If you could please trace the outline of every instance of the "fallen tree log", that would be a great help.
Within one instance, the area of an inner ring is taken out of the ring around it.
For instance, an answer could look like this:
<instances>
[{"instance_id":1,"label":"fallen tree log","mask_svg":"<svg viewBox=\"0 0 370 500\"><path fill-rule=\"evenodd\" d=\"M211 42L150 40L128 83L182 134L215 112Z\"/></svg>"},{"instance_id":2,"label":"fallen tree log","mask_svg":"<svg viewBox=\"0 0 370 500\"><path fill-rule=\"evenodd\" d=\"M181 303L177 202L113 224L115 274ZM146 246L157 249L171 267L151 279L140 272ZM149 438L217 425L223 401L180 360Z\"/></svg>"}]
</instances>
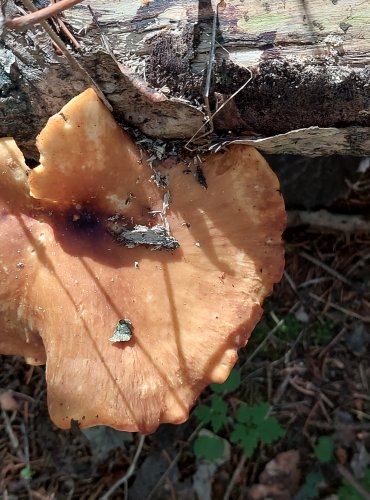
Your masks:
<instances>
[{"instance_id":1,"label":"fallen tree log","mask_svg":"<svg viewBox=\"0 0 370 500\"><path fill-rule=\"evenodd\" d=\"M192 139L189 148L198 147L197 133L211 132L211 124L217 134L208 134L205 141L221 145L234 140L247 142L266 152L303 154L309 156L332 154L370 155L370 30L370 4L361 0L294 0L264 1L222 0L217 7L208 0L126 0L95 0L91 10L85 1L64 12L64 20L81 47L77 49L70 44L69 51L95 81L112 107L114 115L121 123L130 124L150 136L163 139ZM27 156L37 158L33 140L48 117L58 111L69 99L87 87L86 79L72 68L64 56L58 54L44 30L38 24L24 32L3 28L0 40L0 136L11 135L16 139ZM3 13L5 20L20 14L15 1L7 0Z\"/></svg>"}]
</instances>

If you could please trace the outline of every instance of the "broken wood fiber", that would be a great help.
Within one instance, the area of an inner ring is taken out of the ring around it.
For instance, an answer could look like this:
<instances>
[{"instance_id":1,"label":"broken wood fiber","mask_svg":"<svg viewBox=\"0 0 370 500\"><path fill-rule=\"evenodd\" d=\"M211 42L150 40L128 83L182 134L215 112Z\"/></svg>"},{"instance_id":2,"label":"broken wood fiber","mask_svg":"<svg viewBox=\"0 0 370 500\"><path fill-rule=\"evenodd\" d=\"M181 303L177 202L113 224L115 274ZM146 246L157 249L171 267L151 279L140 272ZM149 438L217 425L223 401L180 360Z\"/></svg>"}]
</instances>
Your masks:
<instances>
[{"instance_id":1,"label":"broken wood fiber","mask_svg":"<svg viewBox=\"0 0 370 500\"><path fill-rule=\"evenodd\" d=\"M215 125L218 134L233 138L249 133L246 139L263 151L277 153L290 152L312 156L333 153L363 156L369 154L370 102L369 82L370 76L370 34L368 28L370 4L362 1L334 2L324 0L269 2L229 0L218 10L215 52L211 83L210 102L211 112L244 84L251 70L254 78L218 116ZM133 125L149 135L165 139L189 139L202 125L204 119L203 80L209 56L213 11L211 1L179 0L172 2L150 2L144 5L138 0L130 0L126 2L97 0L92 7L100 27L95 23L87 6L83 2L64 12L64 18L81 46L81 51L73 54L97 83L112 106L115 116L119 121ZM36 26L29 30L30 36L14 36L13 30L3 30L1 41L0 80L3 96L0 126L0 135L14 135L28 156L37 156L33 146L36 131L46 122L47 114L54 113L79 91L85 89L85 83L53 49L47 36ZM5 7L5 17L12 20L17 14L15 3L10 0ZM109 43L120 66L104 48L101 40L102 34Z\"/></svg>"}]
</instances>

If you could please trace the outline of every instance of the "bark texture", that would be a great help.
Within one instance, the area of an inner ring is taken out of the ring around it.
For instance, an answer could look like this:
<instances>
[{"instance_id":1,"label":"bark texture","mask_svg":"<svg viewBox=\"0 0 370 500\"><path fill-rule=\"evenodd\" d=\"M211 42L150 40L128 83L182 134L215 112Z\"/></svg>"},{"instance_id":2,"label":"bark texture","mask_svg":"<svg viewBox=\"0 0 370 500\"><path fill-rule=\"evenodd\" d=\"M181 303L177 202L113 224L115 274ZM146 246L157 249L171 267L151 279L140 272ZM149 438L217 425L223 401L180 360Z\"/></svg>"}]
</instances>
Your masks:
<instances>
[{"instance_id":1,"label":"bark texture","mask_svg":"<svg viewBox=\"0 0 370 500\"><path fill-rule=\"evenodd\" d=\"M214 113L213 124L223 144L236 139L256 145L260 150L271 153L293 153L313 156L325 154L370 155L370 149L370 3L362 0L230 0L219 2L215 35L215 46L208 99L205 84L211 44L214 10L209 0L125 0L97 0L91 3L97 23L85 1L64 13L64 20L81 45L80 49L68 48L97 83L112 106L114 114L120 122L133 125L149 136L164 139L190 139L204 123L206 103ZM0 136L9 135L15 137L27 156L37 158L33 140L49 116L56 112L71 98L87 87L83 76L72 69L64 57L57 54L41 27L37 26L22 33L3 29L0 40ZM5 18L13 17L19 12L14 2L10 0L5 5ZM246 83L252 72L253 78L230 102L226 100Z\"/></svg>"}]
</instances>

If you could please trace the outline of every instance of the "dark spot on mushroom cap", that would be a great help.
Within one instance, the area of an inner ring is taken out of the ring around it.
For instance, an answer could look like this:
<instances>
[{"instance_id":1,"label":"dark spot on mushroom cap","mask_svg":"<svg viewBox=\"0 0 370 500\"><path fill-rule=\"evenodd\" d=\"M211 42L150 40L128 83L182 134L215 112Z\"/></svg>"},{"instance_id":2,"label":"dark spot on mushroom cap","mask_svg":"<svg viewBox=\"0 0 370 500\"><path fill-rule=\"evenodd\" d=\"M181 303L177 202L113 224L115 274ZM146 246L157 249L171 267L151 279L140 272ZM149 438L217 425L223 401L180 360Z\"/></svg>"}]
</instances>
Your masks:
<instances>
[{"instance_id":1,"label":"dark spot on mushroom cap","mask_svg":"<svg viewBox=\"0 0 370 500\"><path fill-rule=\"evenodd\" d=\"M67 214L67 218L69 218L72 223L72 227L76 229L76 231L90 233L94 231L99 223L99 219L97 215L93 212L82 209L78 210L72 210Z\"/></svg>"}]
</instances>

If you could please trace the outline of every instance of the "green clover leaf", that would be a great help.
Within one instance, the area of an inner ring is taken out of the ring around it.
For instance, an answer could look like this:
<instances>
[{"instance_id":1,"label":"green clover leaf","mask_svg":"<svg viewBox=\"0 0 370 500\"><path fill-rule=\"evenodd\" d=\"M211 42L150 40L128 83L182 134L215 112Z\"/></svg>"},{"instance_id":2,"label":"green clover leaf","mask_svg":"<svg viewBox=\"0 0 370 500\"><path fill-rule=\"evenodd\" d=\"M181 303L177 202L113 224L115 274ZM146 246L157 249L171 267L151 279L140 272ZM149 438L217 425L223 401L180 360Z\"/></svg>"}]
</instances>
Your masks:
<instances>
[{"instance_id":1,"label":"green clover leaf","mask_svg":"<svg viewBox=\"0 0 370 500\"><path fill-rule=\"evenodd\" d=\"M223 457L225 452L225 440L217 436L213 436L201 435L196 438L194 442L193 449L196 456L201 459L203 458L209 460L215 460L219 459Z\"/></svg>"}]
</instances>

